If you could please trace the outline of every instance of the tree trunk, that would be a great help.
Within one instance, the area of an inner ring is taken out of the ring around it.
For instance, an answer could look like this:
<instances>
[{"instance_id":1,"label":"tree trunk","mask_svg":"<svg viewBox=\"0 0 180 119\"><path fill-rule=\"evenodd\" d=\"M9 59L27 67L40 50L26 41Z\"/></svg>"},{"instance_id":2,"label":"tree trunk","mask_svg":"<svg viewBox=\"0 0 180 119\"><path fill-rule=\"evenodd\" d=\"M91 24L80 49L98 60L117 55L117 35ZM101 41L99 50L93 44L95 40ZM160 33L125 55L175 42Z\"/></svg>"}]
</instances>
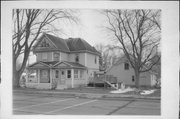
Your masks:
<instances>
[{"instance_id":1,"label":"tree trunk","mask_svg":"<svg viewBox=\"0 0 180 119\"><path fill-rule=\"evenodd\" d=\"M16 69L16 64L14 60L13 63L13 88L17 88L21 85L19 85L20 75Z\"/></svg>"},{"instance_id":2,"label":"tree trunk","mask_svg":"<svg viewBox=\"0 0 180 119\"><path fill-rule=\"evenodd\" d=\"M139 89L140 85L139 83L140 83L139 79L140 81L140 72L139 71L135 71L135 85L137 89L138 87Z\"/></svg>"}]
</instances>

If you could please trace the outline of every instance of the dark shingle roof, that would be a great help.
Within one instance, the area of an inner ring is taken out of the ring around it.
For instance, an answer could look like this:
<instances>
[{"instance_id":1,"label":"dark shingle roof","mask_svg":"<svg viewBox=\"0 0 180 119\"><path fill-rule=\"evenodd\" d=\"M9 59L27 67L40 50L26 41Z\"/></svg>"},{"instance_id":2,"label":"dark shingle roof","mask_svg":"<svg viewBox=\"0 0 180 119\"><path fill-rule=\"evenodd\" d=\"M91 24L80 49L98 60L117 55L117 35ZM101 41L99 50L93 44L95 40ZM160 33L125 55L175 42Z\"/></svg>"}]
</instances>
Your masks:
<instances>
[{"instance_id":1,"label":"dark shingle roof","mask_svg":"<svg viewBox=\"0 0 180 119\"><path fill-rule=\"evenodd\" d=\"M56 45L58 49L62 51L69 52L69 49L65 41L64 40L64 39L57 37L54 36L49 34L46 34L47 37Z\"/></svg>"},{"instance_id":2,"label":"dark shingle roof","mask_svg":"<svg viewBox=\"0 0 180 119\"><path fill-rule=\"evenodd\" d=\"M97 55L101 55L100 54L97 50L84 40L80 38L74 38L64 39L48 34L44 33L43 35L44 35L50 39L57 48L59 50L66 52L73 52L71 51L77 52L81 51L85 52L89 52L94 53Z\"/></svg>"},{"instance_id":3,"label":"dark shingle roof","mask_svg":"<svg viewBox=\"0 0 180 119\"><path fill-rule=\"evenodd\" d=\"M97 50L84 40L80 38L70 38L65 40L68 46L70 51L89 51L94 53L99 54L99 52Z\"/></svg>"}]
</instances>

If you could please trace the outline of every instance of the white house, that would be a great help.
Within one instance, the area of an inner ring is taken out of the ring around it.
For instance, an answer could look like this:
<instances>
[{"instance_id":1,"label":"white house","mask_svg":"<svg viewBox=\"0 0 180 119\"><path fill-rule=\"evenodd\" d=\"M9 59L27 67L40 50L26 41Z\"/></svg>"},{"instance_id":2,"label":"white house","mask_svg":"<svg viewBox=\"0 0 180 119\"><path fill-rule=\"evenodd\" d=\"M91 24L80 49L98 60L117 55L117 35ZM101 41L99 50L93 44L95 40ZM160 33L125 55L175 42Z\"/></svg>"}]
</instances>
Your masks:
<instances>
[{"instance_id":1,"label":"white house","mask_svg":"<svg viewBox=\"0 0 180 119\"><path fill-rule=\"evenodd\" d=\"M135 74L133 69L130 64L126 58L126 57L123 56L118 62L109 69L108 69L106 74L109 75L114 75L112 76L117 77L118 82L123 82L127 85L135 85ZM149 72L141 73L140 78L140 85L143 86L152 86L156 85L158 77L159 74L157 72L153 71L147 71Z\"/></svg>"},{"instance_id":2,"label":"white house","mask_svg":"<svg viewBox=\"0 0 180 119\"><path fill-rule=\"evenodd\" d=\"M26 87L34 88L49 89L55 88L57 89L72 88L77 87L83 85L87 85L89 81L96 71L99 71L99 59L100 53L93 47L84 40L80 38L74 38L64 39L48 34L44 33L38 40L34 46L33 47L33 52L36 56L36 62L32 64L27 67L27 74Z\"/></svg>"}]
</instances>

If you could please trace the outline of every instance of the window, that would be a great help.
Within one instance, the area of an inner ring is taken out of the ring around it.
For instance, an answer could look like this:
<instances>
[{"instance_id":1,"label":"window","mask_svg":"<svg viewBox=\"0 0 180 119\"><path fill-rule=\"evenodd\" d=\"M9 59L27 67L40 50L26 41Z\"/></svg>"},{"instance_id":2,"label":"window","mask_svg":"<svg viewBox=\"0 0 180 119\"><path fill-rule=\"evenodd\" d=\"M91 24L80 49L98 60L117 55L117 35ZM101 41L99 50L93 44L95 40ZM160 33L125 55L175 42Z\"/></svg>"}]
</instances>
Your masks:
<instances>
[{"instance_id":1,"label":"window","mask_svg":"<svg viewBox=\"0 0 180 119\"><path fill-rule=\"evenodd\" d=\"M82 78L83 72L84 71L80 70L80 78Z\"/></svg>"},{"instance_id":2,"label":"window","mask_svg":"<svg viewBox=\"0 0 180 119\"><path fill-rule=\"evenodd\" d=\"M67 70L67 78L71 78L71 70Z\"/></svg>"},{"instance_id":3,"label":"window","mask_svg":"<svg viewBox=\"0 0 180 119\"><path fill-rule=\"evenodd\" d=\"M97 62L96 56L95 55L95 65Z\"/></svg>"},{"instance_id":4,"label":"window","mask_svg":"<svg viewBox=\"0 0 180 119\"><path fill-rule=\"evenodd\" d=\"M74 78L78 78L78 70L74 70Z\"/></svg>"},{"instance_id":5,"label":"window","mask_svg":"<svg viewBox=\"0 0 180 119\"><path fill-rule=\"evenodd\" d=\"M129 64L128 63L124 63L124 68L125 70L129 70Z\"/></svg>"},{"instance_id":6,"label":"window","mask_svg":"<svg viewBox=\"0 0 180 119\"><path fill-rule=\"evenodd\" d=\"M55 75L56 78L59 78L59 72L60 71L56 70Z\"/></svg>"},{"instance_id":7,"label":"window","mask_svg":"<svg viewBox=\"0 0 180 119\"><path fill-rule=\"evenodd\" d=\"M50 83L49 76L49 70L41 70L40 73L40 83Z\"/></svg>"},{"instance_id":8,"label":"window","mask_svg":"<svg viewBox=\"0 0 180 119\"><path fill-rule=\"evenodd\" d=\"M78 63L79 63L79 55L77 53L75 56L75 62Z\"/></svg>"},{"instance_id":9,"label":"window","mask_svg":"<svg viewBox=\"0 0 180 119\"><path fill-rule=\"evenodd\" d=\"M132 78L132 82L136 81L135 80L133 75Z\"/></svg>"},{"instance_id":10,"label":"window","mask_svg":"<svg viewBox=\"0 0 180 119\"><path fill-rule=\"evenodd\" d=\"M54 52L54 61L59 61L60 53L58 52Z\"/></svg>"},{"instance_id":11,"label":"window","mask_svg":"<svg viewBox=\"0 0 180 119\"><path fill-rule=\"evenodd\" d=\"M61 75L64 75L64 71L63 72L62 70Z\"/></svg>"},{"instance_id":12,"label":"window","mask_svg":"<svg viewBox=\"0 0 180 119\"><path fill-rule=\"evenodd\" d=\"M35 83L37 83L37 71L35 70L29 70L28 75L28 82ZM24 78L25 80L25 76L23 76Z\"/></svg>"},{"instance_id":13,"label":"window","mask_svg":"<svg viewBox=\"0 0 180 119\"><path fill-rule=\"evenodd\" d=\"M47 53L42 53L42 60L47 60Z\"/></svg>"},{"instance_id":14,"label":"window","mask_svg":"<svg viewBox=\"0 0 180 119\"><path fill-rule=\"evenodd\" d=\"M49 47L49 44L45 41L44 40L41 44L41 47Z\"/></svg>"}]
</instances>

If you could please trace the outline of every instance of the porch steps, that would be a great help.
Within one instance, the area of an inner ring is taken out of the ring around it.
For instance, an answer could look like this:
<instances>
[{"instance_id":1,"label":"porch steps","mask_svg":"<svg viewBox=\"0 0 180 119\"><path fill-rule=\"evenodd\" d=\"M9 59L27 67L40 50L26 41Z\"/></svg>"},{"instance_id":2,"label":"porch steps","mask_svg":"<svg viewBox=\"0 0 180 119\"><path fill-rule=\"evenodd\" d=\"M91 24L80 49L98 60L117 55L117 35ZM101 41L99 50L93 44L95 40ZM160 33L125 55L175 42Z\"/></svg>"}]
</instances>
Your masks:
<instances>
[{"instance_id":1,"label":"porch steps","mask_svg":"<svg viewBox=\"0 0 180 119\"><path fill-rule=\"evenodd\" d=\"M113 88L117 90L118 90L118 87L116 87L108 81L103 81L109 85Z\"/></svg>"},{"instance_id":2,"label":"porch steps","mask_svg":"<svg viewBox=\"0 0 180 119\"><path fill-rule=\"evenodd\" d=\"M95 77L93 80L94 83L101 83L99 82L104 83L105 83L112 87L113 88L117 90L119 88L114 85L115 84L117 83L117 78L110 76L102 76L100 77Z\"/></svg>"}]
</instances>

